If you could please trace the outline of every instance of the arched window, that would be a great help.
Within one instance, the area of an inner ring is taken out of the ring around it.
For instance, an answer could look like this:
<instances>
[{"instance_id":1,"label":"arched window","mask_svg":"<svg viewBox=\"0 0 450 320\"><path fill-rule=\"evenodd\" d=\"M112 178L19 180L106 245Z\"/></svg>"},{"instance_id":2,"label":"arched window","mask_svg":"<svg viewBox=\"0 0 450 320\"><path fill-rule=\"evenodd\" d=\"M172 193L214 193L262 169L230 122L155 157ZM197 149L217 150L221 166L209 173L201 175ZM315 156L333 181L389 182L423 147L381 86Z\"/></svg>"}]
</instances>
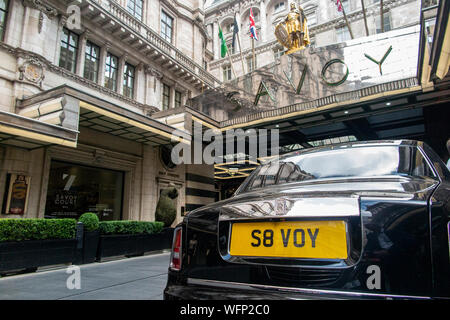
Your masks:
<instances>
[{"instance_id":1,"label":"arched window","mask_svg":"<svg viewBox=\"0 0 450 320\"><path fill-rule=\"evenodd\" d=\"M276 13L281 12L285 10L285 2L281 2L277 3L274 7L274 13Z\"/></svg>"}]
</instances>

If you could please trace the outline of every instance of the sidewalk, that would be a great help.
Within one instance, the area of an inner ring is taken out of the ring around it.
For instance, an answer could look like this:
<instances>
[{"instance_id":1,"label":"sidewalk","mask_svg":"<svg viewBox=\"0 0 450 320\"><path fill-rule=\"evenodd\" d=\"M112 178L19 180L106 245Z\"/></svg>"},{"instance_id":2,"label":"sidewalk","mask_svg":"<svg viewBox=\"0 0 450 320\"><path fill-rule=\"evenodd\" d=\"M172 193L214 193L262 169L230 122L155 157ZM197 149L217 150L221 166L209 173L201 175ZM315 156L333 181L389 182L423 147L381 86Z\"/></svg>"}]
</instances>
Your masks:
<instances>
[{"instance_id":1,"label":"sidewalk","mask_svg":"<svg viewBox=\"0 0 450 320\"><path fill-rule=\"evenodd\" d=\"M66 273L67 267L56 270L46 271L0 278L0 300L119 300L161 300L167 279L167 271L169 263L170 253L163 253L152 255L80 266L80 279L81 289L67 289L67 280L73 273Z\"/></svg>"}]
</instances>

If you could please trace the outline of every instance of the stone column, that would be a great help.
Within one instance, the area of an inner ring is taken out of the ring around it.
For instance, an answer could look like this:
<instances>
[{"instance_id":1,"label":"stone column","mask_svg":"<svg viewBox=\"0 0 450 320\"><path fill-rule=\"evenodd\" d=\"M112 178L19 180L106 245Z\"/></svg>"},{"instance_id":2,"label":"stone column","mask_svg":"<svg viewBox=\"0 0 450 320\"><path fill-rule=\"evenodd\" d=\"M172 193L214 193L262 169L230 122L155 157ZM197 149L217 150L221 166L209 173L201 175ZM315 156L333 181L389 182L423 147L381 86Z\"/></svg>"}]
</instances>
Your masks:
<instances>
[{"instance_id":1,"label":"stone column","mask_svg":"<svg viewBox=\"0 0 450 320\"><path fill-rule=\"evenodd\" d=\"M117 87L117 92L122 95L123 95L123 86L125 66L126 61L128 57L129 56L125 53L124 55L120 57L119 62L118 70Z\"/></svg>"},{"instance_id":2,"label":"stone column","mask_svg":"<svg viewBox=\"0 0 450 320\"><path fill-rule=\"evenodd\" d=\"M146 74L145 76L144 68L144 64L141 62L136 66L135 71L135 76L134 91L133 96L135 100L141 103L145 103L145 90L144 86L146 81L145 80Z\"/></svg>"},{"instance_id":3,"label":"stone column","mask_svg":"<svg viewBox=\"0 0 450 320\"><path fill-rule=\"evenodd\" d=\"M261 38L259 42L261 43L267 40L266 33L267 26L266 15L266 4L264 0L262 0L260 3L260 24L261 28L260 37Z\"/></svg>"},{"instance_id":4,"label":"stone column","mask_svg":"<svg viewBox=\"0 0 450 320\"><path fill-rule=\"evenodd\" d=\"M61 39L63 31L63 29L66 24L68 18L65 16L61 16L58 23L57 40L56 48L55 53L53 64L54 63L55 65L59 65L60 54L61 46Z\"/></svg>"},{"instance_id":5,"label":"stone column","mask_svg":"<svg viewBox=\"0 0 450 320\"><path fill-rule=\"evenodd\" d=\"M160 73L156 70L150 67L148 70L148 75L151 80L148 85L148 104L157 108L162 109L160 101L161 101L161 84L160 80L162 79L162 74Z\"/></svg>"},{"instance_id":6,"label":"stone column","mask_svg":"<svg viewBox=\"0 0 450 320\"><path fill-rule=\"evenodd\" d=\"M16 2L10 0L9 5L9 10L8 14L6 27L4 35L4 40L3 38L4 43L6 43L15 47L16 45L11 37L13 37L14 33L13 23L10 23L15 20L16 10Z\"/></svg>"},{"instance_id":7,"label":"stone column","mask_svg":"<svg viewBox=\"0 0 450 320\"><path fill-rule=\"evenodd\" d=\"M108 52L109 51L111 46L110 43L107 42L101 47L100 51L99 68L99 72L97 82L100 86L104 86L105 84L105 76L106 64L106 60Z\"/></svg>"},{"instance_id":8,"label":"stone column","mask_svg":"<svg viewBox=\"0 0 450 320\"><path fill-rule=\"evenodd\" d=\"M170 96L169 109L175 107L175 93L177 86L175 83L174 85L170 87Z\"/></svg>"},{"instance_id":9,"label":"stone column","mask_svg":"<svg viewBox=\"0 0 450 320\"><path fill-rule=\"evenodd\" d=\"M80 36L79 41L79 46L77 56L76 74L81 77L85 76L84 75L85 52L86 50L86 43L89 36L89 31L87 30Z\"/></svg>"},{"instance_id":10,"label":"stone column","mask_svg":"<svg viewBox=\"0 0 450 320\"><path fill-rule=\"evenodd\" d=\"M213 44L214 60L218 60L220 55L220 51L219 36L218 37L219 31L219 27L218 20L215 20L213 24L213 34L212 36L213 40Z\"/></svg>"},{"instance_id":11,"label":"stone column","mask_svg":"<svg viewBox=\"0 0 450 320\"><path fill-rule=\"evenodd\" d=\"M151 104L150 103L150 95L153 94L153 90L151 90L150 85L151 79L150 71L151 73L151 68L149 65L145 64L144 67L144 91L143 89L144 96L143 103L147 105Z\"/></svg>"},{"instance_id":12,"label":"stone column","mask_svg":"<svg viewBox=\"0 0 450 320\"><path fill-rule=\"evenodd\" d=\"M22 21L23 26L23 30L22 31L20 47L23 48L28 49L27 44L27 38L29 30L30 22L29 23L30 17L30 7L26 6L24 8L23 23Z\"/></svg>"}]
</instances>

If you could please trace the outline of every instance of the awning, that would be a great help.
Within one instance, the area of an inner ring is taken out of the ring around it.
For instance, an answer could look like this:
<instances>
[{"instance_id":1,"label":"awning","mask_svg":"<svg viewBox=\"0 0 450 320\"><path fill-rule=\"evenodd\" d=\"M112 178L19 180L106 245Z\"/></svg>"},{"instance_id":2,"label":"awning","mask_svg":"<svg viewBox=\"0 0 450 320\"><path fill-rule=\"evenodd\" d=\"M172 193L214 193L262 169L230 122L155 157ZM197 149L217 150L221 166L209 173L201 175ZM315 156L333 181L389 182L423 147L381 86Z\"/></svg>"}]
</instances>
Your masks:
<instances>
[{"instance_id":1,"label":"awning","mask_svg":"<svg viewBox=\"0 0 450 320\"><path fill-rule=\"evenodd\" d=\"M0 144L7 145L29 149L36 149L47 145L56 144L71 147L76 147L77 143L78 131L76 130L66 128L56 125L49 124L41 121L22 116L12 113L0 111Z\"/></svg>"},{"instance_id":2,"label":"awning","mask_svg":"<svg viewBox=\"0 0 450 320\"><path fill-rule=\"evenodd\" d=\"M177 129L141 114L67 86L61 86L17 102L16 112L23 116L12 114L17 117L40 124L42 126L48 126L62 130L66 129L77 132L83 128L88 128L129 140L153 146L171 144L181 142L189 145L191 138L189 133ZM58 140L47 139L43 141L52 141L49 143L61 144L76 147L77 138L76 136L72 144ZM30 135L29 130L24 129L14 134L19 137L26 137ZM12 133L8 128L7 134ZM36 134L41 131L37 130Z\"/></svg>"}]
</instances>

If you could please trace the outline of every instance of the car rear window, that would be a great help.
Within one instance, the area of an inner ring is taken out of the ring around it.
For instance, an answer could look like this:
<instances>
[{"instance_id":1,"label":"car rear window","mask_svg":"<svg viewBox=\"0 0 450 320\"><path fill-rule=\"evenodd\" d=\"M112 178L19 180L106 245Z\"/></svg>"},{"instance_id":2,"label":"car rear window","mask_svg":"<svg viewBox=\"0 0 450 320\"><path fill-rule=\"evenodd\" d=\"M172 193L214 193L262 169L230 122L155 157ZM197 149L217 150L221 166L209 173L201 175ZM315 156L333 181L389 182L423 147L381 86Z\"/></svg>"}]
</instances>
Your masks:
<instances>
[{"instance_id":1,"label":"car rear window","mask_svg":"<svg viewBox=\"0 0 450 320\"><path fill-rule=\"evenodd\" d=\"M242 191L255 189L277 184L332 178L370 177L389 176L410 176L435 178L434 173L420 152L416 147L404 146L367 146L365 147L348 147L308 153L297 153L263 165L253 172L246 182Z\"/></svg>"}]
</instances>

